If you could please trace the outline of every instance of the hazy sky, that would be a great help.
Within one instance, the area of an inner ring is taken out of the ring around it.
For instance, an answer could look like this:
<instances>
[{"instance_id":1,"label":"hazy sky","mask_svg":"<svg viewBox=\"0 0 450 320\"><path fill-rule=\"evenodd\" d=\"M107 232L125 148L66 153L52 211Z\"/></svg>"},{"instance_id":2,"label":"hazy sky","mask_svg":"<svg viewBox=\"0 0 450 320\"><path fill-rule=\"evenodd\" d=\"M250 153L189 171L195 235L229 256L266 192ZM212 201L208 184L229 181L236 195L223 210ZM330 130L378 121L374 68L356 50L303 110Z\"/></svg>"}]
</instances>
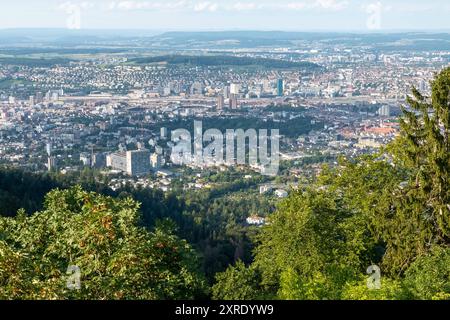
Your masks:
<instances>
[{"instance_id":1,"label":"hazy sky","mask_svg":"<svg viewBox=\"0 0 450 320\"><path fill-rule=\"evenodd\" d=\"M370 31L409 29L418 30L450 30L450 1L446 0L292 0L265 0L17 0L11 1L0 1L0 28L35 28L130 29L177 30L226 30L241 29L264 30L293 30Z\"/></svg>"}]
</instances>

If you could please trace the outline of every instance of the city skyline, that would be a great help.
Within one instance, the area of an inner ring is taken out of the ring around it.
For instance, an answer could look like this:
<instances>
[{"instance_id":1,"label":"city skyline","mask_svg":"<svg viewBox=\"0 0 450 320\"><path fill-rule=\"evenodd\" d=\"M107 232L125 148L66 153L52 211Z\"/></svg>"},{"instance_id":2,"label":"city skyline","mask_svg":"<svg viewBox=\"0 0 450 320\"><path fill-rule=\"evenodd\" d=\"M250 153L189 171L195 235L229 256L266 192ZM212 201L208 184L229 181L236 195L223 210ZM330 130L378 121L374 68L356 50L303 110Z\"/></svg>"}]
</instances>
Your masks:
<instances>
[{"instance_id":1,"label":"city skyline","mask_svg":"<svg viewBox=\"0 0 450 320\"><path fill-rule=\"evenodd\" d=\"M450 22L447 18L450 11L450 4L442 0L437 0L430 3L414 0L381 1L371 0L364 1L348 0L284 0L280 1L196 0L170 0L166 1L154 0L117 1L107 0L52 0L36 1L23 0L5 4L0 16L0 29L29 28L107 29L139 29L164 31L169 30L276 30L297 31L336 31L375 32L395 30L415 30L430 31L450 29ZM120 26L115 22L120 20Z\"/></svg>"}]
</instances>

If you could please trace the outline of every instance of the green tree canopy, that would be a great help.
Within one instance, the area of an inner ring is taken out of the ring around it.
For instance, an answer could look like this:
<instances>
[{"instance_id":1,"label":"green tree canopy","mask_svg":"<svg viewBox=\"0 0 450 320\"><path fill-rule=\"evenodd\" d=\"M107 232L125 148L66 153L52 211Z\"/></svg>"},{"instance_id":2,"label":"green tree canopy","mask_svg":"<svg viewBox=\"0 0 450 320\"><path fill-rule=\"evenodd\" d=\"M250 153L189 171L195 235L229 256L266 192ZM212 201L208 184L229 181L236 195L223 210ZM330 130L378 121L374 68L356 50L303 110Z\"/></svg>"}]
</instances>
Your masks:
<instances>
[{"instance_id":1,"label":"green tree canopy","mask_svg":"<svg viewBox=\"0 0 450 320\"><path fill-rule=\"evenodd\" d=\"M443 299L450 300L450 248L446 248L439 246L435 246L428 254L417 259L406 272L405 283L409 291L414 299L419 299L434 300Z\"/></svg>"},{"instance_id":2,"label":"green tree canopy","mask_svg":"<svg viewBox=\"0 0 450 320\"><path fill-rule=\"evenodd\" d=\"M159 225L152 233L139 226L139 204L129 198L119 200L84 191L77 186L68 190L54 190L47 195L44 210L28 217L22 211L14 218L0 218L0 299L192 299L205 293L202 277L197 273L196 254L186 242L177 238L167 225ZM80 269L81 290L71 290L66 286L70 275L66 274L69 266L75 266Z\"/></svg>"},{"instance_id":3,"label":"green tree canopy","mask_svg":"<svg viewBox=\"0 0 450 320\"><path fill-rule=\"evenodd\" d=\"M252 267L248 268L239 260L234 267L228 268L225 272L217 274L217 279L216 277L217 284L212 289L212 293L213 299L220 300L254 300L262 298L261 296L261 291L259 285L260 280L257 271Z\"/></svg>"}]
</instances>

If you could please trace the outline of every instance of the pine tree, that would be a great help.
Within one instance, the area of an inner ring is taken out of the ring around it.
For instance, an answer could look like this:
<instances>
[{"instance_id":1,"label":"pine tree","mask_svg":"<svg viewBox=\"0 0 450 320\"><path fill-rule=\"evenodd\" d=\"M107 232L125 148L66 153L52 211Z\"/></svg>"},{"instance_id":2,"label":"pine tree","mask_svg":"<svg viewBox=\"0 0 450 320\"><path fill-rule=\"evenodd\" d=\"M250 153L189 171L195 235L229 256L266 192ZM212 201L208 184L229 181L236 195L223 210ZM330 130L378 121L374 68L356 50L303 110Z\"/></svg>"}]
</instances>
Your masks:
<instances>
[{"instance_id":1,"label":"pine tree","mask_svg":"<svg viewBox=\"0 0 450 320\"><path fill-rule=\"evenodd\" d=\"M412 97L407 98L412 111L403 110L405 116L401 121L402 134L409 146L407 152L409 160L413 162L416 175L416 185L420 198L424 199L429 210L429 217L432 224L440 241L450 242L450 194L449 190L450 178L450 144L449 140L450 124L450 67L441 72L432 83L432 94L431 101L414 88Z\"/></svg>"},{"instance_id":2,"label":"pine tree","mask_svg":"<svg viewBox=\"0 0 450 320\"><path fill-rule=\"evenodd\" d=\"M387 242L387 253L385 260L395 270L402 272L418 257L428 253L433 245L450 245L450 194L449 190L450 176L450 146L449 141L450 119L450 67L441 72L432 83L432 97L425 96L414 88L411 96L406 99L410 108L402 108L403 115L400 120L401 132L399 137L388 149L393 156L395 164L406 169L409 173L410 179L409 184L400 192L396 192L392 205L392 212L389 218L384 221L384 238Z\"/></svg>"}]
</instances>

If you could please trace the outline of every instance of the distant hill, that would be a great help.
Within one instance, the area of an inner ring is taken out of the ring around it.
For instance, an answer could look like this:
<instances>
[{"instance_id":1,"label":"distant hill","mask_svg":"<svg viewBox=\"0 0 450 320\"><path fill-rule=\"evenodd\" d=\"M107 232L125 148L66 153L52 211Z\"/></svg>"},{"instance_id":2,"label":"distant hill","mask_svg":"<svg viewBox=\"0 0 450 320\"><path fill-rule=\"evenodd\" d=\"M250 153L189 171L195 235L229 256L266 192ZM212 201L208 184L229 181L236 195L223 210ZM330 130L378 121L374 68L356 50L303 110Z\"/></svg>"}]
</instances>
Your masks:
<instances>
[{"instance_id":1,"label":"distant hill","mask_svg":"<svg viewBox=\"0 0 450 320\"><path fill-rule=\"evenodd\" d=\"M349 34L337 33L322 33L300 32L269 31L218 31L216 32L169 32L153 37L156 38L165 39L169 38L173 39L191 41L189 40L204 41L237 40L273 40L277 41L290 40L306 40L325 39L339 37L347 37Z\"/></svg>"},{"instance_id":2,"label":"distant hill","mask_svg":"<svg viewBox=\"0 0 450 320\"><path fill-rule=\"evenodd\" d=\"M320 42L331 45L336 44L351 46L367 46L375 49L397 51L414 50L418 51L429 50L447 50L450 46L450 32L394 32L372 33L296 32L274 31L236 31L168 32L145 30L92 30L88 29L78 30L56 29L0 29L0 47L50 47L54 49L67 48L73 48L81 46L93 48L115 48L124 49L128 48L139 49L147 48L164 50L217 48L221 49L275 47L294 47L300 44L307 45L311 42Z\"/></svg>"},{"instance_id":3,"label":"distant hill","mask_svg":"<svg viewBox=\"0 0 450 320\"><path fill-rule=\"evenodd\" d=\"M376 44L400 41L403 40L417 41L424 40L433 40L450 41L450 33L433 33L411 32L385 33L344 33L322 32L295 32L273 31L221 31L217 32L169 32L154 36L154 39L167 41L190 42L208 42L232 40L238 41L243 43L250 42L279 42L304 41L337 41L364 44Z\"/></svg>"},{"instance_id":4,"label":"distant hill","mask_svg":"<svg viewBox=\"0 0 450 320\"><path fill-rule=\"evenodd\" d=\"M242 48L265 47L288 46L295 46L302 42L314 42L319 41L330 45L337 44L351 46L367 46L379 50L402 51L408 50L419 51L433 51L448 50L450 46L450 33L401 32L393 33L343 33L321 32L294 32L272 31L224 31L220 32L169 32L152 37L153 41L157 42L160 47L169 48L169 47L180 48L188 47L191 48Z\"/></svg>"}]
</instances>

